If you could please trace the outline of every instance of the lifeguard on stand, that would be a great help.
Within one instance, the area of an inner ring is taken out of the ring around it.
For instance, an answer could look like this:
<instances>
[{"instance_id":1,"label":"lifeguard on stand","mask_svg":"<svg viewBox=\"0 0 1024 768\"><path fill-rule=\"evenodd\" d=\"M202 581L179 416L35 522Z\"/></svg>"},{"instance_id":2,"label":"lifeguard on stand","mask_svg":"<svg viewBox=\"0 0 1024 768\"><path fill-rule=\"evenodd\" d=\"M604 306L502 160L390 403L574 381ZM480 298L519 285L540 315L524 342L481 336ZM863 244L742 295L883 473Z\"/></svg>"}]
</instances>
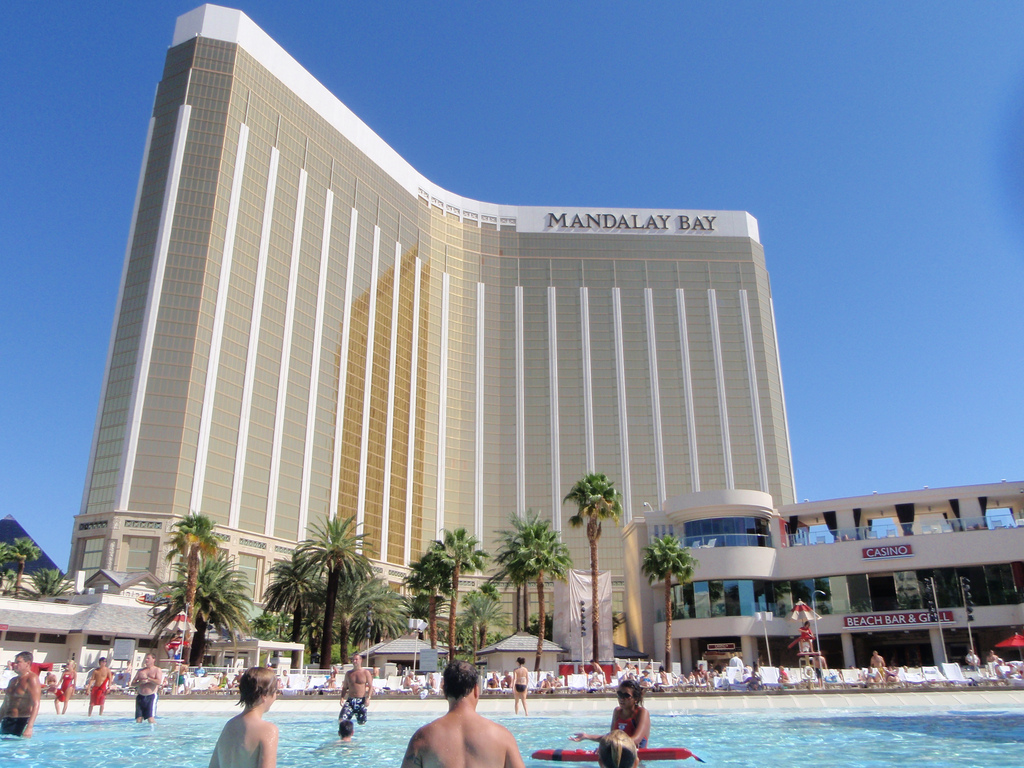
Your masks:
<instances>
[{"instance_id":1,"label":"lifeguard on stand","mask_svg":"<svg viewBox=\"0 0 1024 768\"><path fill-rule=\"evenodd\" d=\"M814 670L811 674L803 673L809 682L815 678L821 679L823 669L827 668L825 657L815 649L816 636L811 626L811 619L820 618L802 601L798 601L789 619L796 621L803 621L798 637L791 642L788 647L798 646L799 667L803 670L809 669Z\"/></svg>"}]
</instances>

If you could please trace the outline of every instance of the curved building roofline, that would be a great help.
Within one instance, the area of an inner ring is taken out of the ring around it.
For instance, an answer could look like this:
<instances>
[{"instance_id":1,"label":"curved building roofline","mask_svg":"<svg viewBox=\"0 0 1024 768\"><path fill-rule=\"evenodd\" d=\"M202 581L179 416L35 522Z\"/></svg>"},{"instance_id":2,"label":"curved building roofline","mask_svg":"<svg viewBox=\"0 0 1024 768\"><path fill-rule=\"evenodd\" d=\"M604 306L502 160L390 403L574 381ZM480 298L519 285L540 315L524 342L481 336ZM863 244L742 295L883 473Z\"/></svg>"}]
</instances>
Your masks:
<instances>
[{"instance_id":1,"label":"curved building roofline","mask_svg":"<svg viewBox=\"0 0 1024 768\"><path fill-rule=\"evenodd\" d=\"M679 235L705 237L747 237L760 243L757 221L749 213L738 211L590 208L586 209L504 205L472 200L446 190L425 178L266 33L241 11L207 3L179 17L176 22L172 48L198 36L239 45L413 196L425 199L448 214L522 232L552 232L580 234L642 234L650 236ZM598 216L614 216L620 225L625 218L626 226L602 227L556 227L547 220L549 212L559 217L564 213L570 225L575 214ZM671 228L642 227L651 215L660 224L660 214L678 225ZM688 226L696 217L713 219L710 228Z\"/></svg>"}]
</instances>

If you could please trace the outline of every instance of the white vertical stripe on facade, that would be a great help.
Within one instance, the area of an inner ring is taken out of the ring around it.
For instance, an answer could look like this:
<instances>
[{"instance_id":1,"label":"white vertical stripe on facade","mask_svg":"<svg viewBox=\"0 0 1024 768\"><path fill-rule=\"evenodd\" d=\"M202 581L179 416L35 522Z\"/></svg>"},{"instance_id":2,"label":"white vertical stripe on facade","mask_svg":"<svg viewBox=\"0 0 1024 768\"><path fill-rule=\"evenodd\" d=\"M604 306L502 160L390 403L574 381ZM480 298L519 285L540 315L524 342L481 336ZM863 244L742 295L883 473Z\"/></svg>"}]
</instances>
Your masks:
<instances>
[{"instance_id":1,"label":"white vertical stripe on facade","mask_svg":"<svg viewBox=\"0 0 1024 768\"><path fill-rule=\"evenodd\" d=\"M750 391L753 423L760 489L762 492L769 493L764 439L759 400L758 386L755 362L747 290L739 290L743 324L743 334Z\"/></svg>"},{"instance_id":2,"label":"white vertical stripe on facade","mask_svg":"<svg viewBox=\"0 0 1024 768\"><path fill-rule=\"evenodd\" d=\"M554 531L562 531L561 508L560 441L559 402L557 333L557 308L556 301L557 289L550 285L547 289L548 309L548 328L549 380L551 424L552 507L552 519Z\"/></svg>"},{"instance_id":3,"label":"white vertical stripe on facade","mask_svg":"<svg viewBox=\"0 0 1024 768\"><path fill-rule=\"evenodd\" d=\"M314 324L313 352L305 433L298 525L298 540L305 540L307 531L313 455L322 351L322 345L328 271L330 260L330 237L333 218L334 195L331 189L326 190L324 222L321 241L317 299Z\"/></svg>"},{"instance_id":4,"label":"white vertical stripe on facade","mask_svg":"<svg viewBox=\"0 0 1024 768\"><path fill-rule=\"evenodd\" d=\"M708 289L709 315L712 337L714 363L722 440L721 447L724 461L726 489L734 489L734 476L732 462L731 447L723 359L721 344L716 293L715 289Z\"/></svg>"},{"instance_id":5,"label":"white vertical stripe on facade","mask_svg":"<svg viewBox=\"0 0 1024 768\"><path fill-rule=\"evenodd\" d=\"M689 350L684 289L677 288L676 293L682 368L682 375L687 436L689 449L691 480L691 491L696 493L700 490L698 449L695 422L691 367Z\"/></svg>"},{"instance_id":6,"label":"white vertical stripe on facade","mask_svg":"<svg viewBox=\"0 0 1024 768\"><path fill-rule=\"evenodd\" d=\"M593 412L593 400L590 321L589 310L589 291L587 287L580 287L580 294L582 343L582 380L584 392L584 427L586 470L588 474L596 472L595 444Z\"/></svg>"},{"instance_id":7,"label":"white vertical stripe on facade","mask_svg":"<svg viewBox=\"0 0 1024 768\"><path fill-rule=\"evenodd\" d=\"M279 150L274 146L271 150L266 197L263 214L251 319L250 325L234 468L229 515L229 527L238 528L239 521L250 420L260 332L272 219L280 157Z\"/></svg>"},{"instance_id":8,"label":"white vertical stripe on facade","mask_svg":"<svg viewBox=\"0 0 1024 768\"><path fill-rule=\"evenodd\" d=\"M444 525L445 484L446 478L447 418L448 368L449 346L450 276L446 271L442 276L441 333L439 402L438 413L438 444L435 537L440 538Z\"/></svg>"},{"instance_id":9,"label":"white vertical stripe on facade","mask_svg":"<svg viewBox=\"0 0 1024 768\"><path fill-rule=\"evenodd\" d=\"M141 347L134 374L127 424L126 447L123 465L120 469L119 485L116 496L118 512L127 510L130 497L135 462L149 376L149 370L158 319L169 246L175 213L182 166L190 122L191 106L184 105L179 108L164 194L163 203L152 262L147 295L148 299L140 336Z\"/></svg>"},{"instance_id":10,"label":"white vertical stripe on facade","mask_svg":"<svg viewBox=\"0 0 1024 768\"><path fill-rule=\"evenodd\" d=\"M788 423L788 416L786 409L780 357L776 322L775 317L773 300L769 298L769 307L771 314L772 327L776 358L776 370L778 371L780 395L786 432L786 442L788 454L792 493L794 498L797 498L797 494L795 480L795 475L793 465L791 444L789 436Z\"/></svg>"},{"instance_id":11,"label":"white vertical stripe on facade","mask_svg":"<svg viewBox=\"0 0 1024 768\"><path fill-rule=\"evenodd\" d=\"M476 348L475 439L474 516L474 535L479 541L484 541L484 426L485 416L484 409L485 359L486 355L485 332L486 287L483 282L477 282Z\"/></svg>"},{"instance_id":12,"label":"white vertical stripe on facade","mask_svg":"<svg viewBox=\"0 0 1024 768\"><path fill-rule=\"evenodd\" d=\"M389 351L387 404L382 511L381 530L380 561L388 561L388 533L390 525L390 511L392 491L392 462L395 388L400 294L401 244L396 241L393 272L393 294Z\"/></svg>"},{"instance_id":13,"label":"white vertical stripe on facade","mask_svg":"<svg viewBox=\"0 0 1024 768\"><path fill-rule=\"evenodd\" d=\"M651 385L652 415L655 449L655 472L658 497L658 509L667 496L666 484L662 417L660 403L660 384L657 357L657 350L653 292L652 288L645 288L645 300L649 366Z\"/></svg>"},{"instance_id":14,"label":"white vertical stripe on facade","mask_svg":"<svg viewBox=\"0 0 1024 768\"><path fill-rule=\"evenodd\" d=\"M621 300L621 291L619 287L612 288L617 395L619 418L619 430L622 472L623 524L628 524L632 518L632 505L627 406L624 351Z\"/></svg>"},{"instance_id":15,"label":"white vertical stripe on facade","mask_svg":"<svg viewBox=\"0 0 1024 768\"><path fill-rule=\"evenodd\" d=\"M280 477L281 458L290 375L290 363L294 330L294 317L296 309L296 299L308 175L306 169L301 169L300 173L294 222L285 313L274 428L271 455L265 534L269 536L274 534Z\"/></svg>"},{"instance_id":16,"label":"white vertical stripe on facade","mask_svg":"<svg viewBox=\"0 0 1024 768\"><path fill-rule=\"evenodd\" d=\"M103 378L101 385L99 402L87 469L80 513L84 514L87 510L89 497L91 492L93 474L103 412L107 396L107 390L111 365L123 300L126 281L129 267L142 191L147 169L155 118L151 118L149 122L144 147L143 156L132 213L130 226L113 320L109 346Z\"/></svg>"},{"instance_id":17,"label":"white vertical stripe on facade","mask_svg":"<svg viewBox=\"0 0 1024 768\"><path fill-rule=\"evenodd\" d=\"M417 408L418 365L420 313L420 298L422 262L417 256L415 260L415 274L413 292L413 312L411 334L409 419L406 471L406 508L403 553L403 565L408 565L411 558L412 524L414 508L414 473Z\"/></svg>"},{"instance_id":18,"label":"white vertical stripe on facade","mask_svg":"<svg viewBox=\"0 0 1024 768\"><path fill-rule=\"evenodd\" d=\"M216 396L219 362L223 337L238 217L239 204L247 151L249 128L243 123L240 128L230 195L222 260L218 285L210 350L205 383L192 490L192 509L201 511L213 411Z\"/></svg>"},{"instance_id":19,"label":"white vertical stripe on facade","mask_svg":"<svg viewBox=\"0 0 1024 768\"><path fill-rule=\"evenodd\" d=\"M352 296L355 265L355 258L358 212L354 207L351 212L348 250L347 255L340 358L336 417L332 464L331 503L328 516L331 520L336 516L340 497L340 472L345 409L351 318Z\"/></svg>"},{"instance_id":20,"label":"white vertical stripe on facade","mask_svg":"<svg viewBox=\"0 0 1024 768\"><path fill-rule=\"evenodd\" d=\"M360 443L360 456L356 516L357 533L364 533L367 473L367 464L370 435L371 394L375 345L375 329L379 264L379 257L381 230L376 224L373 231L373 244L370 281L368 292L367 334L362 411L362 421Z\"/></svg>"},{"instance_id":21,"label":"white vertical stripe on facade","mask_svg":"<svg viewBox=\"0 0 1024 768\"><path fill-rule=\"evenodd\" d=\"M524 286L515 286L515 355L516 449L516 514L521 518L525 516L526 507L525 428L524 316Z\"/></svg>"}]
</instances>

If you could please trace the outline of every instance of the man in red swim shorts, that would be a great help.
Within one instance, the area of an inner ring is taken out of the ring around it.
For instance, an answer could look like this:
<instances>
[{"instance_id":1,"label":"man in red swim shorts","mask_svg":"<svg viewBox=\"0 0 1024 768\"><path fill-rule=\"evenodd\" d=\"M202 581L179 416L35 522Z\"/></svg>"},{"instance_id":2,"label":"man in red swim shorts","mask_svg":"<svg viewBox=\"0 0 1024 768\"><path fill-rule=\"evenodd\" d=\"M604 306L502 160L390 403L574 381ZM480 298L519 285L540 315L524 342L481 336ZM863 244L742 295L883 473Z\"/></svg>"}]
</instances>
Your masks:
<instances>
[{"instance_id":1,"label":"man in red swim shorts","mask_svg":"<svg viewBox=\"0 0 1024 768\"><path fill-rule=\"evenodd\" d=\"M88 716L92 716L94 707L99 706L99 716L102 716L106 695L113 678L113 674L105 657L101 657L98 662L99 666L91 673L87 686L90 698Z\"/></svg>"}]
</instances>

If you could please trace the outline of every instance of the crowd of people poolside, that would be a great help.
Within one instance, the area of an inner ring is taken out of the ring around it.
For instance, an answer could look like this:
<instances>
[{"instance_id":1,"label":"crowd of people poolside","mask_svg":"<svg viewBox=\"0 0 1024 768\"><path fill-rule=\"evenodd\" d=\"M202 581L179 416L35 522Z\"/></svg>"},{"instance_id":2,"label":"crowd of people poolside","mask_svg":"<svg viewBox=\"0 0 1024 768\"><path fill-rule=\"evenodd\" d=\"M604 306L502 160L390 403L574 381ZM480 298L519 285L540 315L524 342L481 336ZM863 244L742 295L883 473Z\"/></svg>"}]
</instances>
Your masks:
<instances>
[{"instance_id":1,"label":"crowd of people poolside","mask_svg":"<svg viewBox=\"0 0 1024 768\"><path fill-rule=\"evenodd\" d=\"M402 762L403 768L422 768L425 764L442 768L524 767L516 740L509 730L475 712L483 689L476 666L464 661L453 661L442 672L441 690L448 704L448 713L418 729L410 739ZM280 729L263 718L279 694L278 676L272 667L252 667L237 675L237 690L243 711L226 722L210 758L210 768L276 768ZM638 761L638 749L646 748L651 730L650 714L643 706L644 689L637 679L622 679L616 689L617 704L607 733L577 733L569 737L573 741L591 740L598 742L593 758L604 768L632 768ZM15 675L8 684L0 711L0 730L5 735L32 738L44 686L66 693L61 703L66 704L76 670L73 663L66 666L60 678L50 674L41 683L30 652L20 652L9 667ZM338 724L339 741L352 741L355 725L367 725L369 704L373 694L373 672L363 667L360 655L354 655L341 683L342 703ZM166 679L152 654L147 654L142 668L132 677L131 684L136 687L136 722L155 722L158 693ZM107 690L114 676L104 657L89 677L90 696ZM517 693L516 712L521 702L525 713L526 682L529 678L522 658L511 676L513 689ZM97 704L102 708L102 695Z\"/></svg>"}]
</instances>

